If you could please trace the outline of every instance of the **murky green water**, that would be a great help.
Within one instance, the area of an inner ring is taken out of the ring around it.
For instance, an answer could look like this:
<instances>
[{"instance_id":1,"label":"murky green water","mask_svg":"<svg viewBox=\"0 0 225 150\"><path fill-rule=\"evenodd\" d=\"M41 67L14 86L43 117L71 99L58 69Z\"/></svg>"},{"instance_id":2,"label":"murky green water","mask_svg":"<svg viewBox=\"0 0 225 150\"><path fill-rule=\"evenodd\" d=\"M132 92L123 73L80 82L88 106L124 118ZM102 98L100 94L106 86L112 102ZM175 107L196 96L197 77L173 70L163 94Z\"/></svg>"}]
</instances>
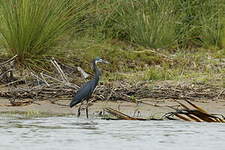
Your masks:
<instances>
[{"instance_id":1,"label":"murky green water","mask_svg":"<svg viewBox=\"0 0 225 150\"><path fill-rule=\"evenodd\" d=\"M77 149L84 150L141 150L188 150L225 150L225 124L213 123L193 123L178 121L118 121L94 120L78 119L72 116L66 117L52 117L42 118L22 119L18 116L0 116L0 150L79 150Z\"/></svg>"}]
</instances>

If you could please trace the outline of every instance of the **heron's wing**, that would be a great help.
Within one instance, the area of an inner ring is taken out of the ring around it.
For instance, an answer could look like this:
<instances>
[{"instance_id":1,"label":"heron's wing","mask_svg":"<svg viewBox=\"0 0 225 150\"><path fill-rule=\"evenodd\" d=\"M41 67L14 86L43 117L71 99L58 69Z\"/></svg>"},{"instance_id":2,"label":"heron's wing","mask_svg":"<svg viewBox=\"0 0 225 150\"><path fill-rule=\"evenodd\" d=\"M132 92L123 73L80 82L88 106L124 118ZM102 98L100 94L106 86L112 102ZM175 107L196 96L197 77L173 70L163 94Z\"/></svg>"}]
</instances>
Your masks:
<instances>
[{"instance_id":1,"label":"heron's wing","mask_svg":"<svg viewBox=\"0 0 225 150\"><path fill-rule=\"evenodd\" d=\"M91 80L89 81L85 84L78 90L76 94L73 98L70 104L70 107L72 107L77 104L81 102L83 100L89 97L90 97L94 90L97 84L96 84L95 80Z\"/></svg>"}]
</instances>

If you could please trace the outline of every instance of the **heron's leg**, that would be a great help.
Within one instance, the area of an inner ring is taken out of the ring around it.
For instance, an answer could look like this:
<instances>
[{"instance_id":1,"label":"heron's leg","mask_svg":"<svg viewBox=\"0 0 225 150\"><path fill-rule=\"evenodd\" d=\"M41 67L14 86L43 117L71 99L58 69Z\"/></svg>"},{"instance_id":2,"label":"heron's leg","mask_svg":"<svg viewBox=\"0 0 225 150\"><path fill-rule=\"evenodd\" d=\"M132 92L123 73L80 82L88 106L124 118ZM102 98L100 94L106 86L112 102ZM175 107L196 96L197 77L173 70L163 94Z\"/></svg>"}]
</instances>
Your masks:
<instances>
[{"instance_id":1,"label":"heron's leg","mask_svg":"<svg viewBox=\"0 0 225 150\"><path fill-rule=\"evenodd\" d=\"M134 110L133 117L135 117L137 112L138 112L138 108L137 108Z\"/></svg>"},{"instance_id":2,"label":"heron's leg","mask_svg":"<svg viewBox=\"0 0 225 150\"><path fill-rule=\"evenodd\" d=\"M86 112L86 117L89 118L88 113L88 102L87 100Z\"/></svg>"},{"instance_id":3,"label":"heron's leg","mask_svg":"<svg viewBox=\"0 0 225 150\"><path fill-rule=\"evenodd\" d=\"M88 105L86 108L86 117L89 118L88 113Z\"/></svg>"},{"instance_id":4,"label":"heron's leg","mask_svg":"<svg viewBox=\"0 0 225 150\"><path fill-rule=\"evenodd\" d=\"M139 117L140 115L139 105L140 105L138 101L136 103L136 109L134 110L133 117ZM137 116L136 114L137 112Z\"/></svg>"},{"instance_id":5,"label":"heron's leg","mask_svg":"<svg viewBox=\"0 0 225 150\"><path fill-rule=\"evenodd\" d=\"M81 104L78 109L77 117L80 117L80 112L82 104Z\"/></svg>"}]
</instances>

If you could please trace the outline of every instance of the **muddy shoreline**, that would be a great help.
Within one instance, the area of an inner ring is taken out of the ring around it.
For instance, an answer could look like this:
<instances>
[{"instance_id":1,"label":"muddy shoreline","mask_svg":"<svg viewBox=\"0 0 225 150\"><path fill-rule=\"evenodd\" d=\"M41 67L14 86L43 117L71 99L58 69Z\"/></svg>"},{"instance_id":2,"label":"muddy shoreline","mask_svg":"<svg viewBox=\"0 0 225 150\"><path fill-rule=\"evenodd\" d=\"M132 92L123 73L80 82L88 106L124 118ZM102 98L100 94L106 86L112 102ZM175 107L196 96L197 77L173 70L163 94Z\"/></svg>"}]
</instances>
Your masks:
<instances>
[{"instance_id":1,"label":"muddy shoreline","mask_svg":"<svg viewBox=\"0 0 225 150\"><path fill-rule=\"evenodd\" d=\"M97 101L93 103L92 104L89 108L89 112L90 118L100 117L99 116L100 112L102 112L104 108L105 108L109 107L122 112L130 116L133 116L135 111L140 112L139 117L146 118L159 118L165 113L173 111L172 109L167 106L171 106L175 107L178 106L177 102L176 102L172 99L151 99L147 98L149 99L141 99L141 101L145 103L144 104L142 103L137 105L136 103L123 101ZM50 103L52 102L48 100L40 101L38 101L32 104L25 106L10 106L10 104L9 100L5 98L1 98L0 101L0 113L25 113L48 114L49 116L64 115L74 115L76 118L77 110L78 106L73 108L66 106L69 102L69 100L65 100L57 101L57 104ZM221 100L210 101L212 100L201 100L191 101L195 104L203 108L207 111L212 114L225 114L225 100L219 99ZM81 117L85 117L85 111L81 111ZM183 99L178 101L183 102Z\"/></svg>"}]
</instances>

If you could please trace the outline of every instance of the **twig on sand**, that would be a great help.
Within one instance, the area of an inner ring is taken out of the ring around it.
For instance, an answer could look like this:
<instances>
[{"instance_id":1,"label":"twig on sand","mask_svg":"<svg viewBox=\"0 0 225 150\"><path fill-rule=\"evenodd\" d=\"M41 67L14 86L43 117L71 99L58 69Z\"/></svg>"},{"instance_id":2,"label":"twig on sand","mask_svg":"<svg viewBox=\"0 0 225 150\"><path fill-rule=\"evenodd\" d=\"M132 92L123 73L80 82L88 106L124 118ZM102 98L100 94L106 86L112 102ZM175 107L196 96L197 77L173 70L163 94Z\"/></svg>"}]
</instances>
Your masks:
<instances>
[{"instance_id":1,"label":"twig on sand","mask_svg":"<svg viewBox=\"0 0 225 150\"><path fill-rule=\"evenodd\" d=\"M49 83L48 83L43 75L43 72L40 73L40 74L43 80L48 87L50 86Z\"/></svg>"},{"instance_id":2,"label":"twig on sand","mask_svg":"<svg viewBox=\"0 0 225 150\"><path fill-rule=\"evenodd\" d=\"M15 56L14 56L8 60L2 63L0 63L0 66L2 66L14 60L17 56L16 54Z\"/></svg>"},{"instance_id":3,"label":"twig on sand","mask_svg":"<svg viewBox=\"0 0 225 150\"><path fill-rule=\"evenodd\" d=\"M225 89L221 90L221 91L218 95L216 99L220 99L219 98L225 91Z\"/></svg>"},{"instance_id":4,"label":"twig on sand","mask_svg":"<svg viewBox=\"0 0 225 150\"><path fill-rule=\"evenodd\" d=\"M56 68L61 77L63 81L63 82L68 83L69 82L65 74L62 70L61 68L54 58L53 59L52 57L51 62L55 68Z\"/></svg>"},{"instance_id":5,"label":"twig on sand","mask_svg":"<svg viewBox=\"0 0 225 150\"><path fill-rule=\"evenodd\" d=\"M4 76L8 73L13 71L13 69L10 69L0 74L0 78L4 78L2 77Z\"/></svg>"},{"instance_id":6,"label":"twig on sand","mask_svg":"<svg viewBox=\"0 0 225 150\"><path fill-rule=\"evenodd\" d=\"M77 67L77 70L80 72L84 79L88 78L89 76L90 75L86 73L81 67Z\"/></svg>"},{"instance_id":7,"label":"twig on sand","mask_svg":"<svg viewBox=\"0 0 225 150\"><path fill-rule=\"evenodd\" d=\"M41 74L40 72L41 78L37 75L36 75L32 72L31 71L31 75L35 77L38 81L43 81L49 88L50 85L49 84L45 79L42 72Z\"/></svg>"},{"instance_id":8,"label":"twig on sand","mask_svg":"<svg viewBox=\"0 0 225 150\"><path fill-rule=\"evenodd\" d=\"M66 82L65 84L65 82L51 76L43 73L42 75L44 75L42 76L53 80L63 84L74 89L78 89L80 87L74 84L69 83L71 82Z\"/></svg>"}]
</instances>

